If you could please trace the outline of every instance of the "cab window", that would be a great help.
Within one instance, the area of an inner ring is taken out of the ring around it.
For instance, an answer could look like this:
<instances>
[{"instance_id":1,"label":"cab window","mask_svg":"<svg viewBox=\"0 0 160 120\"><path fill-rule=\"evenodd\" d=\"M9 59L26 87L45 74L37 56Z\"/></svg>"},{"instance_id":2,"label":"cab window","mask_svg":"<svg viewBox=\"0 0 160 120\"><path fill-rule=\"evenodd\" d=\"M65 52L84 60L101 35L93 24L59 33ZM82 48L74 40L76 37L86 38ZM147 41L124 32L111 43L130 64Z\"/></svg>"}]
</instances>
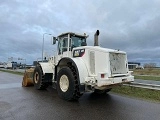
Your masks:
<instances>
[{"instance_id":1,"label":"cab window","mask_svg":"<svg viewBox=\"0 0 160 120\"><path fill-rule=\"evenodd\" d=\"M82 37L80 37L72 36L71 39L71 48L73 49L75 47L86 46L86 39Z\"/></svg>"},{"instance_id":2,"label":"cab window","mask_svg":"<svg viewBox=\"0 0 160 120\"><path fill-rule=\"evenodd\" d=\"M63 52L67 51L68 45L68 38L66 37L64 38L59 39L58 48L58 52L59 50L58 54L62 54Z\"/></svg>"}]
</instances>

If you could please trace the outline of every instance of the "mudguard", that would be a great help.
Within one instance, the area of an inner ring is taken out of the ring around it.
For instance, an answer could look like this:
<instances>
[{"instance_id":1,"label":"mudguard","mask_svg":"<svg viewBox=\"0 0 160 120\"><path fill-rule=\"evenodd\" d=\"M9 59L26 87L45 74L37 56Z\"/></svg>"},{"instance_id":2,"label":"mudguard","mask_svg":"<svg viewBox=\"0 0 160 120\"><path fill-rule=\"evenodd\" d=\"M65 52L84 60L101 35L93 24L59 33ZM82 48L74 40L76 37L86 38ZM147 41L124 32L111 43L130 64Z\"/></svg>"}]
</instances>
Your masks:
<instances>
[{"instance_id":1,"label":"mudguard","mask_svg":"<svg viewBox=\"0 0 160 120\"><path fill-rule=\"evenodd\" d=\"M40 65L42 69L44 75L46 73L50 73L54 74L54 65L52 63L48 62L39 62Z\"/></svg>"},{"instance_id":2,"label":"mudguard","mask_svg":"<svg viewBox=\"0 0 160 120\"><path fill-rule=\"evenodd\" d=\"M89 74L89 72L88 74L87 68L82 58L78 57L76 58L71 58L74 62L78 70L79 74L80 84L86 83L85 82L86 76L87 78Z\"/></svg>"}]
</instances>

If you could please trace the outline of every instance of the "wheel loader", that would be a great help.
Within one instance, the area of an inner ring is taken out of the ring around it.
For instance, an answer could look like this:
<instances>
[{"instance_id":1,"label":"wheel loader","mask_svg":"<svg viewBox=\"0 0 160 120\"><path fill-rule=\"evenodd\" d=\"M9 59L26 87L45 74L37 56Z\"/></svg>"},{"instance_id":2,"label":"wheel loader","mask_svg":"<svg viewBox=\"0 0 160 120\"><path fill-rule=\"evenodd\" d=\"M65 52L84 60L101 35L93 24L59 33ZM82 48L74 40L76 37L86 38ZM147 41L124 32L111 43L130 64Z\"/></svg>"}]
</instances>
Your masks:
<instances>
[{"instance_id":1,"label":"wheel loader","mask_svg":"<svg viewBox=\"0 0 160 120\"><path fill-rule=\"evenodd\" d=\"M55 45L58 43L56 55L49 58L47 62L42 61L38 63L34 69L26 71L24 75L23 86L35 85L34 86L36 90L46 89L50 85L57 90L59 97L66 100L76 100L80 98L84 93L89 91L94 92L99 94L103 94L110 91L114 86L120 85L124 83L128 83L134 81L134 76L132 76L128 68L128 64L126 52L118 50L109 49L100 47L98 43L98 37L100 33L98 29L94 36L94 46L87 46L87 40L88 36L85 34L78 34L71 32L63 33L57 37L53 37L52 43Z\"/></svg>"}]
</instances>

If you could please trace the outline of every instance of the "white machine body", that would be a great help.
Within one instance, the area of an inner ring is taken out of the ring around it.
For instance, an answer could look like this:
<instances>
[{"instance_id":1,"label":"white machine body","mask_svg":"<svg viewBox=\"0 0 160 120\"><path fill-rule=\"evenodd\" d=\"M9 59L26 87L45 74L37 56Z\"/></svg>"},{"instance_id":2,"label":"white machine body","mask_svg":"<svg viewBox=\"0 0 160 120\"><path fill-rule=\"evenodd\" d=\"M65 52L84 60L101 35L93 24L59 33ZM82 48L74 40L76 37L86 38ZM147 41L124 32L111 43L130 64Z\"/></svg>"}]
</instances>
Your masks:
<instances>
[{"instance_id":1,"label":"white machine body","mask_svg":"<svg viewBox=\"0 0 160 120\"><path fill-rule=\"evenodd\" d=\"M58 72L60 68L66 66L67 62L72 61L76 67L79 77L79 82L81 85L90 86L94 89L98 89L102 90L104 89L111 88L115 85L134 81L134 76L131 75L131 71L129 71L128 66L128 64L126 52L111 49L103 48L99 46L77 46L72 48L71 45L74 41L74 39L70 36L76 36L82 38L87 38L86 35L80 35L73 33L65 33L57 37L58 44L58 48L57 55L53 56L49 58L48 62L39 62L43 71L43 74L53 74L53 76L52 83L56 82L56 77L55 77ZM66 46L62 47L62 41L66 41ZM63 59L66 59L67 61L63 61Z\"/></svg>"}]
</instances>

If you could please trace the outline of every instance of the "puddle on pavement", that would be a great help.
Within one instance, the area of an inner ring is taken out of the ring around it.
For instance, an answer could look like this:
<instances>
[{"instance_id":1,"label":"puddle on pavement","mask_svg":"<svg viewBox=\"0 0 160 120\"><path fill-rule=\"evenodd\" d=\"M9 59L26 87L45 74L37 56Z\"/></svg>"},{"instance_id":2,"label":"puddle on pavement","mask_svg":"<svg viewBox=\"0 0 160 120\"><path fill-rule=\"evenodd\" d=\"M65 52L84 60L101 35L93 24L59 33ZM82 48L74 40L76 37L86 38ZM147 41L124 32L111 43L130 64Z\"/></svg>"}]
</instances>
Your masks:
<instances>
[{"instance_id":1,"label":"puddle on pavement","mask_svg":"<svg viewBox=\"0 0 160 120\"><path fill-rule=\"evenodd\" d=\"M4 89L17 88L22 86L21 83L10 83L8 84L0 84L0 89Z\"/></svg>"}]
</instances>

